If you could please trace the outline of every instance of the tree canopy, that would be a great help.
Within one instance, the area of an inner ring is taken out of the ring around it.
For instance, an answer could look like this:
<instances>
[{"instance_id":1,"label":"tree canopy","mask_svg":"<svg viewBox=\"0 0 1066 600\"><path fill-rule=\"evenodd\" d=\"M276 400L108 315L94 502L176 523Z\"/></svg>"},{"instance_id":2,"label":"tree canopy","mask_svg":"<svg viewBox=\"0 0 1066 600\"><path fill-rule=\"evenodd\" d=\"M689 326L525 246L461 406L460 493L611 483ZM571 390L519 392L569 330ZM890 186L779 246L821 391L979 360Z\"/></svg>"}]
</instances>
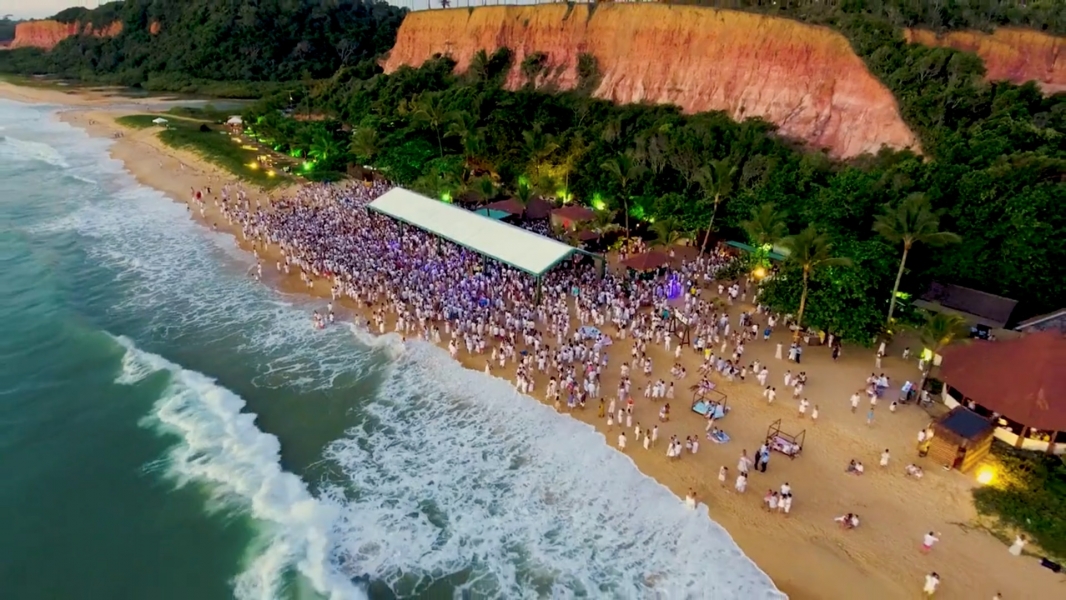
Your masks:
<instances>
[{"instance_id":1,"label":"tree canopy","mask_svg":"<svg viewBox=\"0 0 1066 600\"><path fill-rule=\"evenodd\" d=\"M49 73L67 77L129 85L153 84L157 88L177 88L191 80L243 82L274 82L329 77L340 68L374 60L394 44L397 29L407 11L378 0L191 0L180 2L160 0L129 0L105 4L96 9L70 8L53 17L64 22L90 23L98 27L117 21L123 24L123 31L111 39L80 35L63 40L50 53L27 48L0 54L0 71Z\"/></svg>"}]
</instances>

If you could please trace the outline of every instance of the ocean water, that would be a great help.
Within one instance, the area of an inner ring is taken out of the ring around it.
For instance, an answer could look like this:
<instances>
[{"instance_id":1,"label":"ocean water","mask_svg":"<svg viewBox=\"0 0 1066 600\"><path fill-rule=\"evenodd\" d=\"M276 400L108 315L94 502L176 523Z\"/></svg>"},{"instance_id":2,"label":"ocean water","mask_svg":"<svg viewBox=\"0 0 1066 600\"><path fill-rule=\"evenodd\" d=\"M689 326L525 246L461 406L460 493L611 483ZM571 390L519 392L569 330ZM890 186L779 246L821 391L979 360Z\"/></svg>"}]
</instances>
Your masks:
<instances>
[{"instance_id":1,"label":"ocean water","mask_svg":"<svg viewBox=\"0 0 1066 600\"><path fill-rule=\"evenodd\" d=\"M108 145L54 119L57 108L0 101L0 512L8 517L0 531L0 592L4 598L49 599L581 598L781 598L769 580L702 510L689 512L672 493L640 473L592 429L515 392L506 382L463 370L433 346L374 336L344 324L319 332L310 327L311 300L282 296L251 280L251 261L224 236L191 223L184 207L137 183L107 153Z\"/></svg>"}]
</instances>

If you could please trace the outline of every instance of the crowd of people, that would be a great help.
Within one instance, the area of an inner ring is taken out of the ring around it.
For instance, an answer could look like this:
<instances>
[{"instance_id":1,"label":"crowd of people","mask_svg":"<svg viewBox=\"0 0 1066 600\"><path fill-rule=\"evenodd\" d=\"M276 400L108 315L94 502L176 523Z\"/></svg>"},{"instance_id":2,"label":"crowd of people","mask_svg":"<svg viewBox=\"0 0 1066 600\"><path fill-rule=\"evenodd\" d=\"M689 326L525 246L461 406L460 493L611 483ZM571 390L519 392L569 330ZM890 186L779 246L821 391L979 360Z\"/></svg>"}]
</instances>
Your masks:
<instances>
[{"instance_id":1,"label":"crowd of people","mask_svg":"<svg viewBox=\"0 0 1066 600\"><path fill-rule=\"evenodd\" d=\"M332 300L349 299L365 312L368 330L437 343L457 358L461 352L484 357L486 373L511 379L520 393L532 393L543 384L545 397L559 410L581 410L591 401L611 433L618 426L617 448L625 453L632 446L649 450L657 445L660 425L642 426L634 417L635 398L658 404L659 422L666 422L677 390L708 392L715 388L712 375L728 381L757 382L769 403L777 397L767 365L744 359L746 344L769 340L776 326L790 326L790 316L772 314L758 303L756 288L743 281L716 281L733 257L717 250L688 259L679 259L652 276L630 277L625 273L601 272L588 256L568 261L544 275L539 299L535 280L527 274L369 210L368 205L391 187L379 180L371 184L347 186L308 185L292 196L261 205L236 187L224 186L213 199L224 218L251 244L257 260L256 277L262 277L267 243L283 251L273 267L281 274L297 273L305 286L327 281ZM809 374L789 369L781 376L802 417L818 420L818 408L803 395ZM752 461L742 450L733 489L744 494L751 470L765 474L772 450L764 443ZM853 413L864 391L870 404L868 423L872 423L874 406L889 384L887 377L873 374L850 399ZM787 482L764 496L765 509L787 515L792 511L793 491ZM667 442L666 455L674 460L699 452L700 436L674 436ZM730 439L718 426L727 407L708 402L706 438L719 444ZM607 346L628 343L630 360L610 367ZM647 348L657 344L676 359L665 377L666 365L655 364ZM703 364L692 375L681 365L681 352L696 352ZM323 314L315 313L313 325L322 329L335 321L332 301ZM602 376L611 367L619 373L617 389L602 390ZM202 216L212 193L194 190L191 205L198 205ZM740 300L755 306L732 320L728 309ZM858 516L850 512L836 519L846 529L858 527ZM788 349L788 360L800 365L803 347L796 342ZM686 324L689 347L684 349L678 323ZM690 489L684 504L695 509L697 492ZM730 471L722 465L717 476L724 488ZM847 472L862 474L862 462L852 461ZM906 475L920 479L920 468L908 464ZM698 291L718 286L718 297L706 297ZM775 357L783 359L783 346L778 343ZM880 466L887 466L889 452L886 448Z\"/></svg>"}]
</instances>

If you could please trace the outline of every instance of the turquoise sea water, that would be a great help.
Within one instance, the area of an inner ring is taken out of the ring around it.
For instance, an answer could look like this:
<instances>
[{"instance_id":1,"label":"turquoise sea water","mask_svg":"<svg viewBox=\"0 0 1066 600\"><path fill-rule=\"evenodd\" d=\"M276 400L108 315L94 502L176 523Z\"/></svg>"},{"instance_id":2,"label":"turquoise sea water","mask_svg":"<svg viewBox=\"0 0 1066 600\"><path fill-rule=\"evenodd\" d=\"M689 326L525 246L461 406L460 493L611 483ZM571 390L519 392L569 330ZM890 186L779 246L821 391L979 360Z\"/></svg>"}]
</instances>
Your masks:
<instances>
[{"instance_id":1,"label":"turquoise sea water","mask_svg":"<svg viewBox=\"0 0 1066 600\"><path fill-rule=\"evenodd\" d=\"M770 581L702 511L687 511L675 496L639 472L590 428L518 394L505 382L460 369L435 347L373 337L346 324L315 332L308 318L314 302L279 295L250 279L251 262L225 237L191 223L183 206L137 184L107 153L108 140L95 140L55 119L56 108L0 101L0 511L8 517L0 531L0 598L41 599L389 598L779 598Z\"/></svg>"}]
</instances>

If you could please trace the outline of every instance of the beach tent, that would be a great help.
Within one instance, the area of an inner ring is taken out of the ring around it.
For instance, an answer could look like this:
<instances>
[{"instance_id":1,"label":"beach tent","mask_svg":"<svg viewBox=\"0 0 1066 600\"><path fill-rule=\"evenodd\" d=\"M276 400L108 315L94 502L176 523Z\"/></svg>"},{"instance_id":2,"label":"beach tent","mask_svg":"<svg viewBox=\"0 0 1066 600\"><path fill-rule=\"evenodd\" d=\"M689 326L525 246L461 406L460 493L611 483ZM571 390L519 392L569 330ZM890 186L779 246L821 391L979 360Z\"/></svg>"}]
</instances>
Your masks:
<instances>
[{"instance_id":1,"label":"beach tent","mask_svg":"<svg viewBox=\"0 0 1066 600\"><path fill-rule=\"evenodd\" d=\"M160 117L153 120L152 123L159 125L167 124L169 120Z\"/></svg>"},{"instance_id":2,"label":"beach tent","mask_svg":"<svg viewBox=\"0 0 1066 600\"><path fill-rule=\"evenodd\" d=\"M232 116L226 121L227 125L242 125L243 123L242 117L238 116Z\"/></svg>"},{"instance_id":3,"label":"beach tent","mask_svg":"<svg viewBox=\"0 0 1066 600\"><path fill-rule=\"evenodd\" d=\"M501 220L510 216L511 216L511 213L505 211L486 208L481 208L474 211L477 214L496 220Z\"/></svg>"},{"instance_id":4,"label":"beach tent","mask_svg":"<svg viewBox=\"0 0 1066 600\"><path fill-rule=\"evenodd\" d=\"M620 263L629 269L640 272L645 272L654 270L662 267L668 264L670 259L667 255L657 251L650 251L645 253L633 255Z\"/></svg>"}]
</instances>

